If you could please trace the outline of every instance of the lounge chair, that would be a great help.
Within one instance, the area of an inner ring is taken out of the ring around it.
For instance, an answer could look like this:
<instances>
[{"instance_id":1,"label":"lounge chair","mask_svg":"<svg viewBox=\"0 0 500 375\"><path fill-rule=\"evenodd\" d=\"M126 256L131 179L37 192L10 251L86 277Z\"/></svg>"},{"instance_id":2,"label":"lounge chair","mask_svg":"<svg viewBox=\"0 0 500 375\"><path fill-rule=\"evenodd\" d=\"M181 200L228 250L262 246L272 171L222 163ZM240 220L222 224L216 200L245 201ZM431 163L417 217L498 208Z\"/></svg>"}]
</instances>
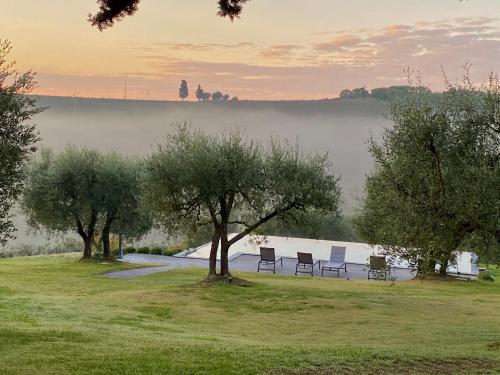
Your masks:
<instances>
[{"instance_id":1,"label":"lounge chair","mask_svg":"<svg viewBox=\"0 0 500 375\"><path fill-rule=\"evenodd\" d=\"M264 247L260 247L260 259L258 263L258 268L257 272L260 272L260 270L271 271L275 274L276 263L280 262L281 267L283 266L282 262L282 258L276 258L275 253L275 249L273 248ZM267 266L272 266L272 270L271 268L261 268L262 265Z\"/></svg>"},{"instance_id":2,"label":"lounge chair","mask_svg":"<svg viewBox=\"0 0 500 375\"><path fill-rule=\"evenodd\" d=\"M387 264L386 257L384 256L370 256L370 260L368 274L368 280L372 279L381 280L386 280L387 276Z\"/></svg>"},{"instance_id":3,"label":"lounge chair","mask_svg":"<svg viewBox=\"0 0 500 375\"><path fill-rule=\"evenodd\" d=\"M323 264L321 264L321 276L323 276L324 271L330 271L337 272L337 277L339 277L340 269L344 269L345 272L347 272L347 267L345 261L346 247L332 246L331 251L330 257L330 261Z\"/></svg>"},{"instance_id":4,"label":"lounge chair","mask_svg":"<svg viewBox=\"0 0 500 375\"><path fill-rule=\"evenodd\" d=\"M313 258L311 253L309 253L297 252L298 261L296 265L296 268L295 275L297 275L297 273L307 273L313 276L314 267L316 264L320 265L320 261L318 261L314 262Z\"/></svg>"}]
</instances>

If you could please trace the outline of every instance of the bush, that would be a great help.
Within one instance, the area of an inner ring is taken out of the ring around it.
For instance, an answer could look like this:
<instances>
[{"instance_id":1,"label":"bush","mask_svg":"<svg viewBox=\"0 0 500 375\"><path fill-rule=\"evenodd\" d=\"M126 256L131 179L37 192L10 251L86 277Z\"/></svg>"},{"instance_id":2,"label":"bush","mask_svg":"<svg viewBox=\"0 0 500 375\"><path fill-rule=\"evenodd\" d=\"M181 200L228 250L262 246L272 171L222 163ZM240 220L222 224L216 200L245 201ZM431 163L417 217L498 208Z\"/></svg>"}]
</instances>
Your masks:
<instances>
[{"instance_id":1,"label":"bush","mask_svg":"<svg viewBox=\"0 0 500 375\"><path fill-rule=\"evenodd\" d=\"M480 272L478 276L478 280L491 282L495 281L495 279L493 275L490 271L487 270L485 271Z\"/></svg>"},{"instance_id":2,"label":"bush","mask_svg":"<svg viewBox=\"0 0 500 375\"><path fill-rule=\"evenodd\" d=\"M163 251L163 255L168 256L172 256L181 252L185 249L183 248L178 245L172 245L168 247Z\"/></svg>"},{"instance_id":3,"label":"bush","mask_svg":"<svg viewBox=\"0 0 500 375\"><path fill-rule=\"evenodd\" d=\"M150 251L150 254L157 255L162 255L162 248L157 246L153 247L152 247Z\"/></svg>"},{"instance_id":4,"label":"bush","mask_svg":"<svg viewBox=\"0 0 500 375\"><path fill-rule=\"evenodd\" d=\"M137 248L137 253L142 254L150 254L150 248L147 246L143 247Z\"/></svg>"},{"instance_id":5,"label":"bush","mask_svg":"<svg viewBox=\"0 0 500 375\"><path fill-rule=\"evenodd\" d=\"M136 253L136 248L132 246L128 246L130 247L126 247L124 250L125 253Z\"/></svg>"}]
</instances>

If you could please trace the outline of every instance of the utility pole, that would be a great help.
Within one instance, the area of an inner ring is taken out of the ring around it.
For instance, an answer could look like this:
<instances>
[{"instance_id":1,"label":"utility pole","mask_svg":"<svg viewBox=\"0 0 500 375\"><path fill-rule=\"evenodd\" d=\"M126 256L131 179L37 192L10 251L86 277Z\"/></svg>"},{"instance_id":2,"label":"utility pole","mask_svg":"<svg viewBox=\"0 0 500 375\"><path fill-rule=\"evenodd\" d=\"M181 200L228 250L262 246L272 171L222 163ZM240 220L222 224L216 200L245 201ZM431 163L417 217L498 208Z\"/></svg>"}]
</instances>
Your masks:
<instances>
[{"instance_id":1,"label":"utility pole","mask_svg":"<svg viewBox=\"0 0 500 375\"><path fill-rule=\"evenodd\" d=\"M75 117L76 113L76 101L78 93L76 92L74 92L73 95L73 117Z\"/></svg>"},{"instance_id":2,"label":"utility pole","mask_svg":"<svg viewBox=\"0 0 500 375\"><path fill-rule=\"evenodd\" d=\"M124 99L127 100L127 75L125 72L124 81Z\"/></svg>"}]
</instances>

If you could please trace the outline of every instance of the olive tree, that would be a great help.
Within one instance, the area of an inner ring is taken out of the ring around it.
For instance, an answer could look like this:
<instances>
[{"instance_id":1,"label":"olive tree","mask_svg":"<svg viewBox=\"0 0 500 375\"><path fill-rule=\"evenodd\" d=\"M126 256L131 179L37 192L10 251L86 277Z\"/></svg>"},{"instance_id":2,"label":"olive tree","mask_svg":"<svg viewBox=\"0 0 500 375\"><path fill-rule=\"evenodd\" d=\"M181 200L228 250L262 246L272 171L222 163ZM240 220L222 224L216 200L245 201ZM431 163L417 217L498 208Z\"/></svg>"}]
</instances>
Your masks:
<instances>
[{"instance_id":1,"label":"olive tree","mask_svg":"<svg viewBox=\"0 0 500 375\"><path fill-rule=\"evenodd\" d=\"M147 232L151 226L150 221L140 208L140 202L142 194L141 181L141 169L138 161L126 159L115 153L101 154L95 150L67 147L63 152L56 154L46 148L27 166L27 179L22 200L22 207L30 225L34 228L59 233L74 231L81 237L84 243L83 258L92 257L92 246L95 241L96 234L100 231L103 245L103 257L111 257L109 239L112 232L127 236L138 237Z\"/></svg>"},{"instance_id":2,"label":"olive tree","mask_svg":"<svg viewBox=\"0 0 500 375\"><path fill-rule=\"evenodd\" d=\"M0 245L4 245L9 238L13 238L14 227L10 217L10 211L15 203L22 189L23 171L23 166L28 158L36 149L36 144L39 138L34 125L30 123L33 116L43 110L36 106L35 100L27 95L36 87L34 73L29 71L22 74L17 72L13 63L6 60L11 50L10 42L0 40L0 166Z\"/></svg>"},{"instance_id":3,"label":"olive tree","mask_svg":"<svg viewBox=\"0 0 500 375\"><path fill-rule=\"evenodd\" d=\"M57 232L61 233L75 230L84 242L83 258L90 258L92 254L92 246L100 212L98 193L99 170L101 162L100 155L95 150L78 149L74 147L69 147L57 155L48 149L44 149L29 165L27 169L27 179L21 204L30 226L36 229L44 229L50 232Z\"/></svg>"},{"instance_id":4,"label":"olive tree","mask_svg":"<svg viewBox=\"0 0 500 375\"><path fill-rule=\"evenodd\" d=\"M390 114L395 126L386 130L380 144L371 139L369 147L375 161L375 170L366 180L366 193L358 223L359 232L370 242L381 244L390 253L401 257L418 266L419 272L434 272L436 263L440 263L440 273L444 274L457 251L470 250L487 253L492 242L500 240L500 93L498 80L492 77L489 85L480 89L475 88L467 79L464 84L448 85L448 89L435 105L425 90L417 90L403 100L393 104Z\"/></svg>"},{"instance_id":5,"label":"olive tree","mask_svg":"<svg viewBox=\"0 0 500 375\"><path fill-rule=\"evenodd\" d=\"M128 159L116 153L102 154L102 161L98 176L98 181L97 198L99 210L103 216L103 224L101 237L103 248L103 258L111 258L110 239L110 235L113 233L126 238L139 238L149 232L152 226L152 222L148 214L141 205L142 193L142 179L143 177L141 160Z\"/></svg>"},{"instance_id":6,"label":"olive tree","mask_svg":"<svg viewBox=\"0 0 500 375\"><path fill-rule=\"evenodd\" d=\"M215 276L217 252L220 244L220 276L229 276L228 252L231 246L273 218L292 216L315 209L338 213L340 194L338 180L333 174L328 155L302 154L297 147L275 140L267 147L254 141L246 141L237 130L220 135L208 135L201 131L193 130L186 126L180 126L178 131L170 134L151 156L147 162L146 194L145 198L153 210L158 221L167 229L175 228L179 224L191 220L201 225L209 223L212 227L212 242L208 275ZM232 238L228 238L228 229L231 225L240 231Z\"/></svg>"}]
</instances>

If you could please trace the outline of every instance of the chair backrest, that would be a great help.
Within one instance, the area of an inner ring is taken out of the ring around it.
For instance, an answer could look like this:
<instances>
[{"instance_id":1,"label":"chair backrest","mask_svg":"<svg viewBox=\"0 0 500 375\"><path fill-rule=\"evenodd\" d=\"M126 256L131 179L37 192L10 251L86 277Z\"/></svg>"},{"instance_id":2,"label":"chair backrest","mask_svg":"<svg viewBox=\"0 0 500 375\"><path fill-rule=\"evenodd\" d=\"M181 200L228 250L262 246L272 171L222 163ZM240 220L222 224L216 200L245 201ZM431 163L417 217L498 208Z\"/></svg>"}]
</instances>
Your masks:
<instances>
[{"instance_id":1,"label":"chair backrest","mask_svg":"<svg viewBox=\"0 0 500 375\"><path fill-rule=\"evenodd\" d=\"M302 264L313 264L313 258L311 253L309 253L297 252L298 262Z\"/></svg>"},{"instance_id":2,"label":"chair backrest","mask_svg":"<svg viewBox=\"0 0 500 375\"><path fill-rule=\"evenodd\" d=\"M263 261L275 261L275 249L273 248L264 247L260 247L260 253L262 262Z\"/></svg>"},{"instance_id":3,"label":"chair backrest","mask_svg":"<svg viewBox=\"0 0 500 375\"><path fill-rule=\"evenodd\" d=\"M386 257L384 256L370 256L370 270L385 270L387 266Z\"/></svg>"},{"instance_id":4,"label":"chair backrest","mask_svg":"<svg viewBox=\"0 0 500 375\"><path fill-rule=\"evenodd\" d=\"M331 249L330 262L335 263L345 263L346 247L334 246L333 245Z\"/></svg>"}]
</instances>

